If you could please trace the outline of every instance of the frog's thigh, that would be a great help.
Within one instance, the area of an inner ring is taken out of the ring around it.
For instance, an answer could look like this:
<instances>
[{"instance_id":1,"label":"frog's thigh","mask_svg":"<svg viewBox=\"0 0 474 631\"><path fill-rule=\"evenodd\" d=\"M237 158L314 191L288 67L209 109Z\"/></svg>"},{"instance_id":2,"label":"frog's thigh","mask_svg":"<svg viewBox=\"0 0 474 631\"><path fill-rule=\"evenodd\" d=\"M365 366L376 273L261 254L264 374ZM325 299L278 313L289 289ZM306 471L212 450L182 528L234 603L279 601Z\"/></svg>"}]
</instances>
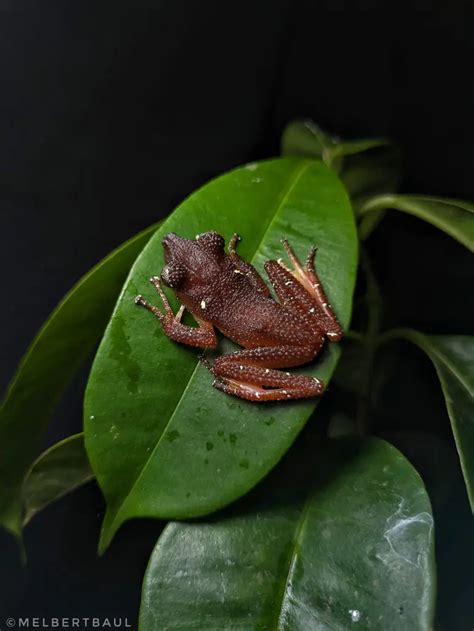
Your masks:
<instances>
[{"instance_id":1,"label":"frog's thigh","mask_svg":"<svg viewBox=\"0 0 474 631\"><path fill-rule=\"evenodd\" d=\"M281 368L298 366L311 361L316 355L321 346L308 346L282 345L271 347L259 347L251 349L247 349L224 355L217 358L214 364L214 371L230 365L257 366L262 366L266 368ZM322 338L321 345L324 341Z\"/></svg>"}]
</instances>

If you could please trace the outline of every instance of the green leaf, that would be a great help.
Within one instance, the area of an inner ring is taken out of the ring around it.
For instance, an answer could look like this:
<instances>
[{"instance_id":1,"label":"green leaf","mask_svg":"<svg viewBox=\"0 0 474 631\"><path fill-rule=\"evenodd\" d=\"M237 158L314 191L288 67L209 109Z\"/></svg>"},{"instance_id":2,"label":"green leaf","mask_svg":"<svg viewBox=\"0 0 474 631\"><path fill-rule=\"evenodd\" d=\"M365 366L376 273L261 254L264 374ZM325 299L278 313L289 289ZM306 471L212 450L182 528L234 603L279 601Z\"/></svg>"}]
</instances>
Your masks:
<instances>
[{"instance_id":1,"label":"green leaf","mask_svg":"<svg viewBox=\"0 0 474 631\"><path fill-rule=\"evenodd\" d=\"M198 360L198 351L170 341L163 333L157 320L134 304L134 298L139 292L158 304L158 299L148 281L149 277L160 272L163 265L162 236L171 231L189 238L212 228L228 239L234 231L241 235L240 254L262 271L265 260L282 256L281 237L288 237L299 255L304 256L313 242L318 245L318 269L343 327L348 327L356 271L357 243L353 214L346 194L336 175L319 162L294 159L279 159L248 165L230 172L211 182L182 203L152 239L134 266L97 354L86 393L85 410L85 439L90 461L107 501L107 510L99 549L104 550L124 520L135 517L186 518L212 512L245 494L273 467L289 447L315 407L315 400L273 404L254 404L224 394L213 388L211 374ZM328 380L336 364L338 353L337 345L331 344L320 359L302 371Z\"/></svg>"},{"instance_id":2,"label":"green leaf","mask_svg":"<svg viewBox=\"0 0 474 631\"><path fill-rule=\"evenodd\" d=\"M144 580L140 618L140 631L194 628L197 621L208 630L261 630L265 629L342 631L350 628L424 631L432 628L435 592L433 521L429 500L420 477L405 458L393 447L378 438L350 438L329 441L318 449L306 474L296 466L302 454L291 454L286 468L276 471L252 499L239 504L216 520L202 523L171 523L164 530L152 554Z\"/></svg>"},{"instance_id":3,"label":"green leaf","mask_svg":"<svg viewBox=\"0 0 474 631\"><path fill-rule=\"evenodd\" d=\"M358 210L359 215L364 218L373 212L380 212L381 210L394 209L413 215L439 228L458 241L470 250L474 252L474 204L465 201L417 195L380 195L366 201ZM365 236L362 231L361 237Z\"/></svg>"},{"instance_id":4,"label":"green leaf","mask_svg":"<svg viewBox=\"0 0 474 631\"><path fill-rule=\"evenodd\" d=\"M15 376L10 385L0 411L0 523L15 535L20 535L22 522L21 491L24 478L31 464L39 452L43 435L59 397L81 364L89 354L102 335L122 285L133 261L157 228L156 223L115 250L82 278L56 307L37 335L22 360Z\"/></svg>"},{"instance_id":5,"label":"green leaf","mask_svg":"<svg viewBox=\"0 0 474 631\"><path fill-rule=\"evenodd\" d=\"M430 498L433 509L434 515L443 515L443 510L446 518L450 519L453 511L445 504L453 501L453 496L456 492L457 487L461 487L462 491L463 482L459 466L459 459L455 448L449 444L445 437L441 438L438 434L411 429L400 429L382 430L380 437L396 447L410 462L416 469L422 478ZM464 506L456 506L463 511Z\"/></svg>"},{"instance_id":6,"label":"green leaf","mask_svg":"<svg viewBox=\"0 0 474 631\"><path fill-rule=\"evenodd\" d=\"M426 335L410 329L395 329L386 333L381 340L388 340L395 338L402 338L414 343L426 353L433 363L439 377L458 452L472 510L474 511L474 337L470 336L450 335Z\"/></svg>"},{"instance_id":7,"label":"green leaf","mask_svg":"<svg viewBox=\"0 0 474 631\"><path fill-rule=\"evenodd\" d=\"M332 159L339 157L343 157L366 152L372 149L388 146L390 143L387 139L379 138L375 138L371 139L363 139L351 141L336 141L334 147L331 148L331 155Z\"/></svg>"},{"instance_id":8,"label":"green leaf","mask_svg":"<svg viewBox=\"0 0 474 631\"><path fill-rule=\"evenodd\" d=\"M321 129L321 128L309 119L304 121L295 121L288 124L282 133L281 142L281 154L284 156L294 156L321 159L326 162L330 157L330 152L335 143L335 139Z\"/></svg>"},{"instance_id":9,"label":"green leaf","mask_svg":"<svg viewBox=\"0 0 474 631\"><path fill-rule=\"evenodd\" d=\"M310 120L290 122L284 130L281 139L281 154L285 156L296 156L321 159L329 166L335 167L338 171L341 164L337 159L363 153L375 148L384 147L390 144L386 139L377 138L371 139L362 139L350 141L342 141L338 138L330 135L323 131L320 127Z\"/></svg>"},{"instance_id":10,"label":"green leaf","mask_svg":"<svg viewBox=\"0 0 474 631\"><path fill-rule=\"evenodd\" d=\"M88 461L85 449L83 434L81 433L69 437L57 443L44 452L33 464L25 480L23 488L23 500L24 506L23 527L39 512L53 502L93 479L94 475Z\"/></svg>"}]
</instances>

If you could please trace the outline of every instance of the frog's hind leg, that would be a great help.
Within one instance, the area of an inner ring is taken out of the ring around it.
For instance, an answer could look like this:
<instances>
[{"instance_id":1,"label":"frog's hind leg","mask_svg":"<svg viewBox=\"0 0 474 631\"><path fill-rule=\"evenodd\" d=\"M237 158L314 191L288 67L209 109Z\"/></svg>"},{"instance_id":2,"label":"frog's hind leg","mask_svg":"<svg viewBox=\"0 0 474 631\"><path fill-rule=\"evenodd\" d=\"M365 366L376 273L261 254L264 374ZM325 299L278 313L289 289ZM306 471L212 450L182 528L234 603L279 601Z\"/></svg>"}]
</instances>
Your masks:
<instances>
[{"instance_id":1,"label":"frog's hind leg","mask_svg":"<svg viewBox=\"0 0 474 631\"><path fill-rule=\"evenodd\" d=\"M342 330L335 327L334 320L328 317L320 305L316 302L314 298L299 281L290 270L283 266L280 262L274 261L269 261L264 265L279 300L281 304L291 311L299 315L314 332L318 332L328 336L331 341L338 341L342 335Z\"/></svg>"},{"instance_id":2,"label":"frog's hind leg","mask_svg":"<svg viewBox=\"0 0 474 631\"><path fill-rule=\"evenodd\" d=\"M278 388L267 388L261 387L255 384L240 382L232 379L224 378L216 378L213 383L215 388L221 390L227 394L233 395L246 400L257 402L292 400L304 398L308 398L321 395L324 390L322 382L319 384L306 384L293 382L282 383Z\"/></svg>"},{"instance_id":3,"label":"frog's hind leg","mask_svg":"<svg viewBox=\"0 0 474 631\"><path fill-rule=\"evenodd\" d=\"M302 285L295 277L280 261L270 260L265 263L265 269L280 303L288 309L299 315L307 322L314 325L319 326L321 317L323 316L322 311L315 301L313 297Z\"/></svg>"},{"instance_id":4,"label":"frog's hind leg","mask_svg":"<svg viewBox=\"0 0 474 631\"><path fill-rule=\"evenodd\" d=\"M282 243L293 265L294 269L290 271L280 260L277 262L272 261L271 269L278 285L286 272L287 276L284 281L285 290L275 288L281 301L282 299L281 294L286 292L286 288L290 288L289 282L291 277L295 278L312 300L312 306L316 308L312 312L318 320L319 325L331 341L339 341L343 336L343 330L328 300L321 282L316 272L314 262L317 249L313 246L310 250L307 257L306 264L304 268L286 238ZM302 297L301 292L299 300L306 307L307 302ZM273 284L273 279L269 270L266 265L267 272L270 276ZM292 301L296 304L296 299ZM276 268L277 264L280 269Z\"/></svg>"},{"instance_id":5,"label":"frog's hind leg","mask_svg":"<svg viewBox=\"0 0 474 631\"><path fill-rule=\"evenodd\" d=\"M225 392L248 400L260 402L296 399L318 396L324 391L324 383L319 379L303 375L296 375L272 368L300 364L310 360L315 354L315 350L311 348L295 347L264 347L239 351L217 358L214 364L210 369L216 378L213 385L217 388Z\"/></svg>"}]
</instances>

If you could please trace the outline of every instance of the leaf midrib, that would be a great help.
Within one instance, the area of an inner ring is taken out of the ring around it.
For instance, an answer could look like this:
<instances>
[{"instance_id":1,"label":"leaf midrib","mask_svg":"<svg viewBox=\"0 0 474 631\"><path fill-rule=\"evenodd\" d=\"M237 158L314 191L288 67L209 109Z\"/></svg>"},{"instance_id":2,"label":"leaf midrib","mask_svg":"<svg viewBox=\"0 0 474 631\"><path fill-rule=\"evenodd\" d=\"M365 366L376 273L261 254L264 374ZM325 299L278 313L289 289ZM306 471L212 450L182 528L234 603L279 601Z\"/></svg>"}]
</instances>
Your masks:
<instances>
[{"instance_id":1,"label":"leaf midrib","mask_svg":"<svg viewBox=\"0 0 474 631\"><path fill-rule=\"evenodd\" d=\"M149 464L153 459L162 442L165 435L179 409L180 405L194 378L199 366L199 362L197 362L179 399L155 446L144 464L135 480L132 484L129 491L116 510L113 518L109 527L112 528L117 518L142 477ZM288 186L283 190L274 213L269 220L262 234L260 241L255 250L255 254L252 258L252 263L256 255L260 249L267 234L284 204L300 179L312 162L309 160L305 160L293 171L293 180L289 182Z\"/></svg>"},{"instance_id":2,"label":"leaf midrib","mask_svg":"<svg viewBox=\"0 0 474 631\"><path fill-rule=\"evenodd\" d=\"M300 542L303 530L306 523L311 502L313 498L313 494L311 492L306 500L297 522L292 543L291 555L288 561L288 569L282 590L279 595L280 605L278 613L278 617L275 623L275 630L279 631L284 627L280 626L283 622L282 618L284 609L284 604L286 600L286 596L288 589L289 582L292 576L297 557L297 547Z\"/></svg>"},{"instance_id":3,"label":"leaf midrib","mask_svg":"<svg viewBox=\"0 0 474 631\"><path fill-rule=\"evenodd\" d=\"M306 524L314 493L310 493L304 504L303 508L298 518L292 543L291 555L288 560L288 569L284 584L279 596L281 602L275 626L275 631L282 631L284 620L282 620L284 605L287 595L289 583L294 572L293 571L297 558L298 554L297 550L301 543L303 531ZM393 608L395 612L395 607L388 601L383 601L378 599ZM359 521L353 520L360 527L366 526ZM315 509L319 512L325 514L328 512ZM367 529L371 528L367 526Z\"/></svg>"}]
</instances>

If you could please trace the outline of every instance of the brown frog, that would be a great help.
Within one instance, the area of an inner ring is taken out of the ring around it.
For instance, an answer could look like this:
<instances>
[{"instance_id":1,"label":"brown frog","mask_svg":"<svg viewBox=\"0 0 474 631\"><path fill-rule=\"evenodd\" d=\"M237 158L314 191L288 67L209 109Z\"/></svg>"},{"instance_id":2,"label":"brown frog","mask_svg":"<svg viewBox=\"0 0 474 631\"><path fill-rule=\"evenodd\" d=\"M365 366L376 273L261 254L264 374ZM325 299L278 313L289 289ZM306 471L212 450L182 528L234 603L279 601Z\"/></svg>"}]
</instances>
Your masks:
<instances>
[{"instance_id":1,"label":"brown frog","mask_svg":"<svg viewBox=\"0 0 474 631\"><path fill-rule=\"evenodd\" d=\"M292 374L276 369L297 366L312 361L320 351L327 337L331 341L339 341L343 335L342 329L329 304L314 266L316 248L311 248L304 268L288 242L283 239L283 245L293 266L291 270L280 260L270 260L264 266L279 301L272 297L269 289L255 268L238 255L235 248L240 237L234 234L229 244L229 254L225 253L225 239L215 232L211 231L196 236L194 240L182 238L173 233L168 234L162 239L166 264L160 276L149 279L160 295L164 308L163 312L138 295L135 303L143 306L157 316L166 335L174 341L205 349L217 347L216 329L245 349L218 357L212 366L208 365L215 378L213 385L224 392L253 401L271 401L303 398L321 395L325 385L317 378ZM175 316L161 287L161 281L172 289L182 304ZM192 313L199 327L188 327L180 320L185 309Z\"/></svg>"}]
</instances>

